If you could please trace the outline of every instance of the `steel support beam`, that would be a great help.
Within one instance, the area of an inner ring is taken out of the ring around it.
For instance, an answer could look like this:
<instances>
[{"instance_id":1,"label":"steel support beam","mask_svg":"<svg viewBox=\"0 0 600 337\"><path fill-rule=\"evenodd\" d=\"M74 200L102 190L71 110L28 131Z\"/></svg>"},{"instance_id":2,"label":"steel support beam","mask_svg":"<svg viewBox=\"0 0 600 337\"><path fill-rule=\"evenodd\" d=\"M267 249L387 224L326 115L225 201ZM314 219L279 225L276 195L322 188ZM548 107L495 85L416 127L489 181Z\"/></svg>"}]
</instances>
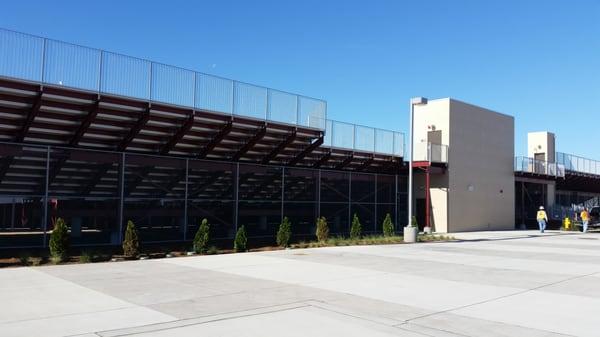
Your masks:
<instances>
[{"instance_id":1,"label":"steel support beam","mask_svg":"<svg viewBox=\"0 0 600 337\"><path fill-rule=\"evenodd\" d=\"M100 98L98 98L91 106L88 110L88 112L84 119L81 123L71 139L68 145L71 147L76 147L83 137L88 130L91 124L95 119L99 111ZM67 157L63 157L55 164L52 170L49 174L49 185L51 185L62 168L68 159Z\"/></svg>"},{"instance_id":2,"label":"steel support beam","mask_svg":"<svg viewBox=\"0 0 600 337\"><path fill-rule=\"evenodd\" d=\"M324 140L324 138L322 134L318 139L308 146L302 151L294 158L287 163L288 166L292 166L297 164L298 163L314 150L323 144Z\"/></svg>"},{"instance_id":3,"label":"steel support beam","mask_svg":"<svg viewBox=\"0 0 600 337\"><path fill-rule=\"evenodd\" d=\"M26 118L20 130L17 134L15 138L15 142L22 142L25 138L27 133L32 125L34 120L38 113L42 105L42 98L43 92L40 92L37 97L28 113Z\"/></svg>"},{"instance_id":4,"label":"steel support beam","mask_svg":"<svg viewBox=\"0 0 600 337\"><path fill-rule=\"evenodd\" d=\"M363 171L367 169L374 161L374 156L371 156L371 157L363 162L357 169L357 171Z\"/></svg>"},{"instance_id":5,"label":"steel support beam","mask_svg":"<svg viewBox=\"0 0 600 337\"><path fill-rule=\"evenodd\" d=\"M297 131L295 129L290 135L267 155L261 162L263 164L267 164L272 160L276 158L278 154L295 141L297 135Z\"/></svg>"},{"instance_id":6,"label":"steel support beam","mask_svg":"<svg viewBox=\"0 0 600 337\"><path fill-rule=\"evenodd\" d=\"M231 131L233 126L233 122L231 120L223 126L208 143L202 150L198 155L197 158L202 159L206 157Z\"/></svg>"},{"instance_id":7,"label":"steel support beam","mask_svg":"<svg viewBox=\"0 0 600 337\"><path fill-rule=\"evenodd\" d=\"M345 167L351 163L354 158L354 154L350 154L347 158L345 158L342 162L337 165L336 166L335 168L339 170L343 169Z\"/></svg>"},{"instance_id":8,"label":"steel support beam","mask_svg":"<svg viewBox=\"0 0 600 337\"><path fill-rule=\"evenodd\" d=\"M194 123L194 117L193 112L182 125L174 136L160 149L159 153L162 155L168 154L185 135L186 133L190 131Z\"/></svg>"},{"instance_id":9,"label":"steel support beam","mask_svg":"<svg viewBox=\"0 0 600 337\"><path fill-rule=\"evenodd\" d=\"M98 114L100 100L98 99L91 107L88 111L88 113L82 122L72 138L69 143L69 146L73 147L78 145L81 140Z\"/></svg>"},{"instance_id":10,"label":"steel support beam","mask_svg":"<svg viewBox=\"0 0 600 337\"><path fill-rule=\"evenodd\" d=\"M152 167L145 166L138 173L134 180L128 187L124 192L124 197L128 197L143 181L145 179L149 176L152 170Z\"/></svg>"},{"instance_id":11,"label":"steel support beam","mask_svg":"<svg viewBox=\"0 0 600 337\"><path fill-rule=\"evenodd\" d=\"M324 155L315 163L313 164L313 168L319 168L323 165L326 164L331 157L332 155L332 151L330 150Z\"/></svg>"},{"instance_id":12,"label":"steel support beam","mask_svg":"<svg viewBox=\"0 0 600 337\"><path fill-rule=\"evenodd\" d=\"M131 143L143 128L146 124L150 118L150 114L151 106L152 105L148 104L147 108L142 112L136 123L130 130L128 134L123 139L116 149L119 151L125 151L126 149Z\"/></svg>"},{"instance_id":13,"label":"steel support beam","mask_svg":"<svg viewBox=\"0 0 600 337\"><path fill-rule=\"evenodd\" d=\"M89 194L93 189L101 180L102 178L109 170L112 167L113 163L104 163L106 164L102 164L98 170L94 175L89 184L88 184L80 191L80 195L85 196Z\"/></svg>"},{"instance_id":14,"label":"steel support beam","mask_svg":"<svg viewBox=\"0 0 600 337\"><path fill-rule=\"evenodd\" d=\"M249 139L247 143L236 153L232 156L231 160L236 161L237 161L245 154L255 146L255 144L259 142L266 134L267 129L266 125L265 125L253 136Z\"/></svg>"}]
</instances>

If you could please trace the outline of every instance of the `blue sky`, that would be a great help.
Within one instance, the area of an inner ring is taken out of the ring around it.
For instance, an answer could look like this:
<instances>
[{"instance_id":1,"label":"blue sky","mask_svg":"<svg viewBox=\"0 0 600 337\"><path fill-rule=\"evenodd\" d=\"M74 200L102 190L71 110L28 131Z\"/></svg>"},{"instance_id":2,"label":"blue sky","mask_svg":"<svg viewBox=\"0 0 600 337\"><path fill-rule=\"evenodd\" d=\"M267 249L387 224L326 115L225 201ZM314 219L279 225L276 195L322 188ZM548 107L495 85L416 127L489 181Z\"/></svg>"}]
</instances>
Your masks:
<instances>
[{"instance_id":1,"label":"blue sky","mask_svg":"<svg viewBox=\"0 0 600 337\"><path fill-rule=\"evenodd\" d=\"M0 12L0 27L8 28L140 57L328 100L328 118L407 132L408 102L411 96L425 96L431 98L452 97L515 116L516 154L526 153L526 132L548 130L557 133L557 150L600 159L600 1L568 0L436 1L318 1L314 0L292 1L36 1L5 1Z\"/></svg>"}]
</instances>

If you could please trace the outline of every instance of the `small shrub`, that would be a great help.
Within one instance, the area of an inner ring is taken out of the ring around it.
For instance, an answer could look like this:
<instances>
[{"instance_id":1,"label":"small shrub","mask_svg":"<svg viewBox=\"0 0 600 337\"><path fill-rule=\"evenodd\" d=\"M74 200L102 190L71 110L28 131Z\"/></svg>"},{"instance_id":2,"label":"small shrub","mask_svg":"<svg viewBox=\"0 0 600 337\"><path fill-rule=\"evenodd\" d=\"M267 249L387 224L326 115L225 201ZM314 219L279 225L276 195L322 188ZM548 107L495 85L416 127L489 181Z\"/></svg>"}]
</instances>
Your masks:
<instances>
[{"instance_id":1,"label":"small shrub","mask_svg":"<svg viewBox=\"0 0 600 337\"><path fill-rule=\"evenodd\" d=\"M300 241L296 246L296 248L308 248L308 246L309 244L304 241Z\"/></svg>"},{"instance_id":2,"label":"small shrub","mask_svg":"<svg viewBox=\"0 0 600 337\"><path fill-rule=\"evenodd\" d=\"M353 217L350 233L350 238L353 240L360 239L362 235L362 227L359 219L357 214L355 213Z\"/></svg>"},{"instance_id":3,"label":"small shrub","mask_svg":"<svg viewBox=\"0 0 600 337\"><path fill-rule=\"evenodd\" d=\"M389 237L394 236L395 232L394 231L394 225L392 222L390 213L387 213L385 219L384 217L383 226L383 232L384 236Z\"/></svg>"},{"instance_id":4,"label":"small shrub","mask_svg":"<svg viewBox=\"0 0 600 337\"><path fill-rule=\"evenodd\" d=\"M42 258L38 257L33 257L29 259L29 263L33 266L37 266L41 265L42 261Z\"/></svg>"},{"instance_id":5,"label":"small shrub","mask_svg":"<svg viewBox=\"0 0 600 337\"><path fill-rule=\"evenodd\" d=\"M289 217L284 217L283 221L280 225L278 230L276 239L277 243L280 247L285 248L289 246L289 242L292 234L291 228L291 224L288 218Z\"/></svg>"},{"instance_id":6,"label":"small shrub","mask_svg":"<svg viewBox=\"0 0 600 337\"><path fill-rule=\"evenodd\" d=\"M245 228L243 225L237 230L234 243L234 250L237 252L242 252L247 251L247 238Z\"/></svg>"},{"instance_id":7,"label":"small shrub","mask_svg":"<svg viewBox=\"0 0 600 337\"><path fill-rule=\"evenodd\" d=\"M122 246L124 255L129 258L136 258L139 254L139 244L138 233L133 222L130 219L127 224L125 235Z\"/></svg>"},{"instance_id":8,"label":"small shrub","mask_svg":"<svg viewBox=\"0 0 600 337\"><path fill-rule=\"evenodd\" d=\"M67 259L68 255L69 238L68 229L63 219L62 218L58 218L55 223L54 229L51 234L49 244L51 259L53 263L59 263Z\"/></svg>"},{"instance_id":9,"label":"small shrub","mask_svg":"<svg viewBox=\"0 0 600 337\"><path fill-rule=\"evenodd\" d=\"M328 241L327 240L329 236L329 230L326 218L325 217L321 217L317 219L316 230L317 241L322 242Z\"/></svg>"},{"instance_id":10,"label":"small shrub","mask_svg":"<svg viewBox=\"0 0 600 337\"><path fill-rule=\"evenodd\" d=\"M195 253L201 254L206 252L207 247L209 240L209 234L210 226L207 219L203 219L195 235L193 242L193 248Z\"/></svg>"},{"instance_id":11,"label":"small shrub","mask_svg":"<svg viewBox=\"0 0 600 337\"><path fill-rule=\"evenodd\" d=\"M210 255L213 255L218 254L218 250L216 246L210 246L207 251L206 253Z\"/></svg>"},{"instance_id":12,"label":"small shrub","mask_svg":"<svg viewBox=\"0 0 600 337\"><path fill-rule=\"evenodd\" d=\"M24 266L28 266L30 265L30 261L31 257L29 253L27 252L22 252L19 256L19 260L20 264Z\"/></svg>"},{"instance_id":13,"label":"small shrub","mask_svg":"<svg viewBox=\"0 0 600 337\"><path fill-rule=\"evenodd\" d=\"M91 252L87 251L82 251L80 256L79 258L79 262L82 263L88 263L92 262L93 256L93 255Z\"/></svg>"},{"instance_id":14,"label":"small shrub","mask_svg":"<svg viewBox=\"0 0 600 337\"><path fill-rule=\"evenodd\" d=\"M415 216L412 216L411 222L410 226L413 227L418 228L418 225L417 220Z\"/></svg>"}]
</instances>

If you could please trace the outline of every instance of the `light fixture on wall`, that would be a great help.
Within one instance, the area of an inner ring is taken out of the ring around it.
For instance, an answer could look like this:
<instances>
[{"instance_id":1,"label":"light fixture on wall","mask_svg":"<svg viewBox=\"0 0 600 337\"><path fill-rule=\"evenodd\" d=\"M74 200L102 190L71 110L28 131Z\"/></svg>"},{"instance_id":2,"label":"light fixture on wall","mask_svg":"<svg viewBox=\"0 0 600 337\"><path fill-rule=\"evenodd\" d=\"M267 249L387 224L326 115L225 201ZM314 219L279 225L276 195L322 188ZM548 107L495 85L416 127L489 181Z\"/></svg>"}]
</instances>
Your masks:
<instances>
[{"instance_id":1,"label":"light fixture on wall","mask_svg":"<svg viewBox=\"0 0 600 337\"><path fill-rule=\"evenodd\" d=\"M467 189L469 192L473 192L475 189L475 187L471 184L469 184L467 188Z\"/></svg>"}]
</instances>

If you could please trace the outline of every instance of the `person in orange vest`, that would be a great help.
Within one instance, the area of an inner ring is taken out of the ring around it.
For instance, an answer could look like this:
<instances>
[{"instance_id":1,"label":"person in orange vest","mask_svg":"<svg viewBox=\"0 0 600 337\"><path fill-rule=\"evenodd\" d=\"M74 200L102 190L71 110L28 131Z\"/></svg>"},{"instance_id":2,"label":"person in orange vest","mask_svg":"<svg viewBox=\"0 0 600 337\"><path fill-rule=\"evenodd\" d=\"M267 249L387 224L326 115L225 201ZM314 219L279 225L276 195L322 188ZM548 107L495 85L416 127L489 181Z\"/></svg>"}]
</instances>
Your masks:
<instances>
[{"instance_id":1,"label":"person in orange vest","mask_svg":"<svg viewBox=\"0 0 600 337\"><path fill-rule=\"evenodd\" d=\"M588 212L586 208L584 208L580 215L581 217L583 228L583 233L586 233L587 231L590 218L589 212Z\"/></svg>"},{"instance_id":2,"label":"person in orange vest","mask_svg":"<svg viewBox=\"0 0 600 337\"><path fill-rule=\"evenodd\" d=\"M546 226L548 220L547 215L545 211L543 206L540 206L538 211L537 214L536 218L538 222L539 228L541 233L544 233Z\"/></svg>"}]
</instances>

